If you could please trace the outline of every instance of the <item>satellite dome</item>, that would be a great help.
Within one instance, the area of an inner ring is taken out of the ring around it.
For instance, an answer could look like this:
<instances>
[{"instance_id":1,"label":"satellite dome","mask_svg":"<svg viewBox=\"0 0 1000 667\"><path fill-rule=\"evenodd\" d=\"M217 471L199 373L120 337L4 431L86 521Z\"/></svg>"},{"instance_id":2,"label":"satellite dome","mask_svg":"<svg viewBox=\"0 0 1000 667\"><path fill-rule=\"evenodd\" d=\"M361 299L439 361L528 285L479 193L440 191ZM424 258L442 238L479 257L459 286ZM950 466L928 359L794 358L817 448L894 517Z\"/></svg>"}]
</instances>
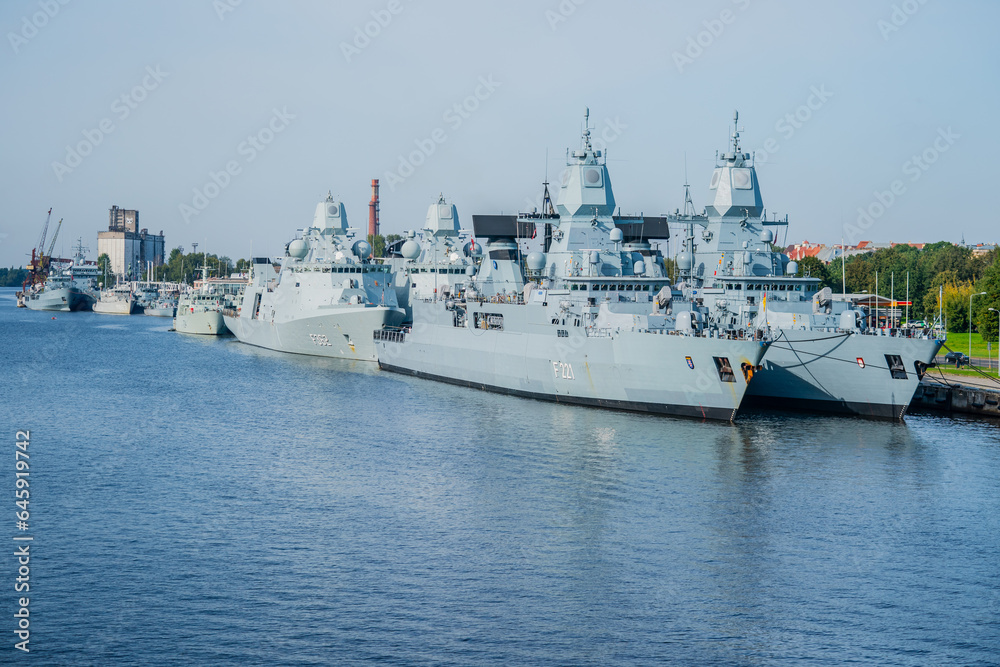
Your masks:
<instances>
[{"instance_id":1,"label":"satellite dome","mask_svg":"<svg viewBox=\"0 0 1000 667\"><path fill-rule=\"evenodd\" d=\"M419 256L421 251L419 243L411 239L407 239L402 245L400 249L400 253L403 258L410 260L415 260Z\"/></svg>"},{"instance_id":2,"label":"satellite dome","mask_svg":"<svg viewBox=\"0 0 1000 667\"><path fill-rule=\"evenodd\" d=\"M677 265L680 270L685 271L691 270L693 266L693 259L691 253L684 251L677 255Z\"/></svg>"},{"instance_id":3,"label":"satellite dome","mask_svg":"<svg viewBox=\"0 0 1000 667\"><path fill-rule=\"evenodd\" d=\"M357 257L366 258L370 256L372 251L371 245L366 240L359 240L352 246L352 250Z\"/></svg>"},{"instance_id":4,"label":"satellite dome","mask_svg":"<svg viewBox=\"0 0 1000 667\"><path fill-rule=\"evenodd\" d=\"M634 275L640 276L645 274L646 270L645 262L642 260L640 260L635 262L633 266L633 271Z\"/></svg>"},{"instance_id":5,"label":"satellite dome","mask_svg":"<svg viewBox=\"0 0 1000 667\"><path fill-rule=\"evenodd\" d=\"M790 261L786 266L786 274L790 276L796 275L798 271L798 264L794 261Z\"/></svg>"},{"instance_id":6,"label":"satellite dome","mask_svg":"<svg viewBox=\"0 0 1000 667\"><path fill-rule=\"evenodd\" d=\"M299 259L304 258L308 251L308 247L305 241L301 239L295 239L288 244L287 251L288 256Z\"/></svg>"},{"instance_id":7,"label":"satellite dome","mask_svg":"<svg viewBox=\"0 0 1000 667\"><path fill-rule=\"evenodd\" d=\"M529 270L536 271L540 271L545 267L546 261L546 257L545 253L534 251L529 254L526 259L527 267Z\"/></svg>"},{"instance_id":8,"label":"satellite dome","mask_svg":"<svg viewBox=\"0 0 1000 667\"><path fill-rule=\"evenodd\" d=\"M623 238L623 233L620 228L616 228L611 230L610 235L610 240L613 242L621 242Z\"/></svg>"},{"instance_id":9,"label":"satellite dome","mask_svg":"<svg viewBox=\"0 0 1000 667\"><path fill-rule=\"evenodd\" d=\"M772 231L768 229L762 229L760 236L762 242L769 243L773 242L774 236Z\"/></svg>"}]
</instances>

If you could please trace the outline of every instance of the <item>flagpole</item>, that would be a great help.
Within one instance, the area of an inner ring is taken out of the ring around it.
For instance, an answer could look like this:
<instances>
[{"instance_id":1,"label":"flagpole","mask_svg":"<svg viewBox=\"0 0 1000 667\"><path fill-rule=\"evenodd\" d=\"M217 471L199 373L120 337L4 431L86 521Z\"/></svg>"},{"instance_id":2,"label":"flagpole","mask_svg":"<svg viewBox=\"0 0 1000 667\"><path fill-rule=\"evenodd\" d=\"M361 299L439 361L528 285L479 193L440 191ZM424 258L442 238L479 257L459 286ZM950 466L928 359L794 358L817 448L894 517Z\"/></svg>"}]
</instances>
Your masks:
<instances>
[{"instance_id":1,"label":"flagpole","mask_svg":"<svg viewBox=\"0 0 1000 667\"><path fill-rule=\"evenodd\" d=\"M878 284L878 272L876 269L875 274L875 328L879 330L879 307Z\"/></svg>"},{"instance_id":2,"label":"flagpole","mask_svg":"<svg viewBox=\"0 0 1000 667\"><path fill-rule=\"evenodd\" d=\"M907 270L906 277L906 319L908 325L909 323L908 313L910 304L909 293L909 273Z\"/></svg>"},{"instance_id":3,"label":"flagpole","mask_svg":"<svg viewBox=\"0 0 1000 667\"><path fill-rule=\"evenodd\" d=\"M844 238L842 237L841 249L842 259L842 293L846 296L846 251L844 243Z\"/></svg>"}]
</instances>

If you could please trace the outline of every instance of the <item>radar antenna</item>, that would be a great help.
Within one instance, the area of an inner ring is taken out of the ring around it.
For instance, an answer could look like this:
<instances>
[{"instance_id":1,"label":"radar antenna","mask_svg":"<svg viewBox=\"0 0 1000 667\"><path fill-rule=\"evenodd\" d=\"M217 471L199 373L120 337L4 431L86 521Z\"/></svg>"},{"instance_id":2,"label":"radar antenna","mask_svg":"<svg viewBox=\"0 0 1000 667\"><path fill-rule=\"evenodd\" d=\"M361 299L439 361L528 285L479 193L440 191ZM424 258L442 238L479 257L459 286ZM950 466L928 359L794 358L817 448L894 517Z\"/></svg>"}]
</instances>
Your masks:
<instances>
[{"instance_id":1,"label":"radar antenna","mask_svg":"<svg viewBox=\"0 0 1000 667\"><path fill-rule=\"evenodd\" d=\"M739 115L738 110L734 110L734 130L732 139L733 147L733 152L738 155L741 151L740 140L740 132L738 123Z\"/></svg>"},{"instance_id":2,"label":"radar antenna","mask_svg":"<svg viewBox=\"0 0 1000 667\"><path fill-rule=\"evenodd\" d=\"M690 193L690 188L686 160L686 152L684 158L685 179L684 188L685 186L684 216L695 215L695 211Z\"/></svg>"}]
</instances>

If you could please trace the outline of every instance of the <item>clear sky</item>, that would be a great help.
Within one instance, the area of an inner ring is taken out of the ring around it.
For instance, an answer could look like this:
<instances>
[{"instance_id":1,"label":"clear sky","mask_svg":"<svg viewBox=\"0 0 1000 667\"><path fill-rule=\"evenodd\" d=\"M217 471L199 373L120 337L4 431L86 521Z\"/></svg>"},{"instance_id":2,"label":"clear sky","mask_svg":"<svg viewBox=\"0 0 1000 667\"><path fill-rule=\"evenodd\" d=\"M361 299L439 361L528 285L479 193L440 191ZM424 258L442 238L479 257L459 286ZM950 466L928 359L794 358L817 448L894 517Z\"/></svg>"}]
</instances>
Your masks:
<instances>
[{"instance_id":1,"label":"clear sky","mask_svg":"<svg viewBox=\"0 0 1000 667\"><path fill-rule=\"evenodd\" d=\"M368 0L361 2L198 0L157 1L5 0L0 4L2 103L0 107L0 265L24 265L49 210L66 221L56 249L66 255L78 236L93 251L111 205L140 209L140 226L164 231L168 248L199 242L200 249L236 257L278 253L330 190L345 202L352 226L366 228L371 178L382 180L381 227L386 234L419 227L440 192L456 203L467 227L472 214L523 211L539 193L548 154L548 176L557 177L567 148L578 146L583 110L589 105L595 136L608 138L610 172L622 212L663 213L682 206L685 158L696 208L703 208L716 150L726 150L734 109L739 109L745 150L756 151L765 207L791 219L787 240L960 241L998 241L996 207L984 201L997 185L988 166L1000 148L1000 3L990 0L852 0L822 3L785 0L714 0L707 2Z\"/></svg>"}]
</instances>

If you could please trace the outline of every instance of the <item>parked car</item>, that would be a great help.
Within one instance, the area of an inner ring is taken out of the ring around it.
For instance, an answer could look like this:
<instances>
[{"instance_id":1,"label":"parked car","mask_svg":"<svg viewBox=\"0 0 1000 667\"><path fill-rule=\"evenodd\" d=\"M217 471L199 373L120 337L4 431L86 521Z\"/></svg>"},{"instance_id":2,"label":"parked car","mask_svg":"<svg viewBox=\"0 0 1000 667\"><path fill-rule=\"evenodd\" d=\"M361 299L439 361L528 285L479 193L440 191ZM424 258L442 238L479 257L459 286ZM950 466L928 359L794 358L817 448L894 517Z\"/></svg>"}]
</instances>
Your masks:
<instances>
[{"instance_id":1,"label":"parked car","mask_svg":"<svg viewBox=\"0 0 1000 667\"><path fill-rule=\"evenodd\" d=\"M954 364L956 368L961 368L962 365L968 366L970 362L969 357L963 353L959 352L950 352L945 355L945 362L949 365Z\"/></svg>"}]
</instances>

